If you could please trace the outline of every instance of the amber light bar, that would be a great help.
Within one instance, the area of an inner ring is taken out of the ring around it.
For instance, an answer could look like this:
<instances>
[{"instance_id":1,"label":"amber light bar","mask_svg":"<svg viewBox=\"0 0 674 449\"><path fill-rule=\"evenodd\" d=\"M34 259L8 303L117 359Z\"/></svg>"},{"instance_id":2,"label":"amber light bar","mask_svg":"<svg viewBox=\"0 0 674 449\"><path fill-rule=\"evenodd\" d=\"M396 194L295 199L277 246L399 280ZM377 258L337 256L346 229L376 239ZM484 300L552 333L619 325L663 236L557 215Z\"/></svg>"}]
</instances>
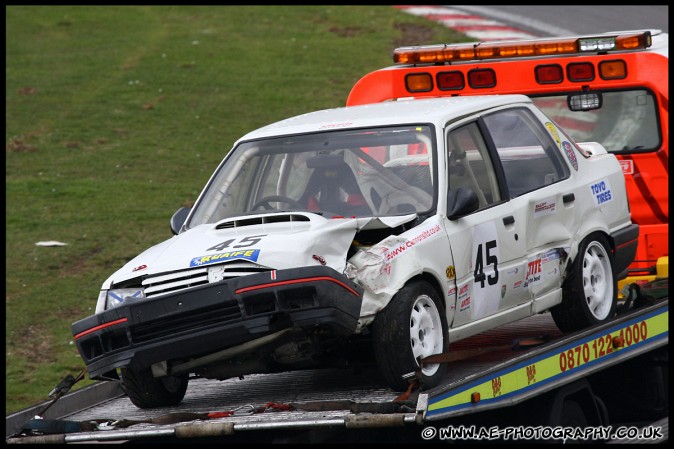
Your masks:
<instances>
[{"instance_id":1,"label":"amber light bar","mask_svg":"<svg viewBox=\"0 0 674 449\"><path fill-rule=\"evenodd\" d=\"M650 30L645 32L610 35L606 35L509 41L485 42L462 44L440 44L424 46L400 47L395 49L393 57L395 64L436 64L487 59L541 56L551 56L565 54L580 54L594 52L600 52L643 49L652 45Z\"/></svg>"}]
</instances>

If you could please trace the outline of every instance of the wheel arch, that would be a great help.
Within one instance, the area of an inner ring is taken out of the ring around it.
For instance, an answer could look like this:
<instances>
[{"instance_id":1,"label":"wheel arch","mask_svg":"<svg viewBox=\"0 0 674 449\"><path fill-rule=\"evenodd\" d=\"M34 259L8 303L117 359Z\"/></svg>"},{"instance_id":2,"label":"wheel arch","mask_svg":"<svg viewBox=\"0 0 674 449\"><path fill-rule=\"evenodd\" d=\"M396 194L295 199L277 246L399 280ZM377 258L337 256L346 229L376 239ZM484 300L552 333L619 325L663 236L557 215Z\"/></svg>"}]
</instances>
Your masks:
<instances>
[{"instance_id":1,"label":"wheel arch","mask_svg":"<svg viewBox=\"0 0 674 449\"><path fill-rule=\"evenodd\" d=\"M449 344L446 314L442 312L445 304L440 281L431 273L422 271L407 279L396 295L384 308L380 310L372 324L371 330L375 357L380 372L390 387L397 391L404 391L409 387L410 379L417 379L421 389L433 388L439 384L443 377L447 368L444 363L419 365L418 359L445 352Z\"/></svg>"},{"instance_id":2,"label":"wheel arch","mask_svg":"<svg viewBox=\"0 0 674 449\"><path fill-rule=\"evenodd\" d=\"M579 250L581 243L591 236L598 234L603 236L608 241L610 248L611 253L614 254L615 250L615 242L608 231L603 228L593 228L582 234L582 237L578 239L576 244L571 247L571 254L569 254L569 258L565 268L565 274L567 275L570 273L572 265L576 260L579 255Z\"/></svg>"},{"instance_id":3,"label":"wheel arch","mask_svg":"<svg viewBox=\"0 0 674 449\"><path fill-rule=\"evenodd\" d=\"M550 309L553 318L558 328L563 332L573 332L606 321L614 315L617 305L617 283L612 238L600 230L588 234L581 239L577 245L574 258L569 257L562 285L562 301ZM584 259L589 247L595 243L602 247L601 251L609 257L600 262L598 257L593 255L589 257L587 267Z\"/></svg>"},{"instance_id":4,"label":"wheel arch","mask_svg":"<svg viewBox=\"0 0 674 449\"><path fill-rule=\"evenodd\" d=\"M405 284L418 280L425 281L432 286L437 294L446 313L447 305L446 296L444 293L441 282L435 275L429 272L425 271L414 276L405 282Z\"/></svg>"}]
</instances>

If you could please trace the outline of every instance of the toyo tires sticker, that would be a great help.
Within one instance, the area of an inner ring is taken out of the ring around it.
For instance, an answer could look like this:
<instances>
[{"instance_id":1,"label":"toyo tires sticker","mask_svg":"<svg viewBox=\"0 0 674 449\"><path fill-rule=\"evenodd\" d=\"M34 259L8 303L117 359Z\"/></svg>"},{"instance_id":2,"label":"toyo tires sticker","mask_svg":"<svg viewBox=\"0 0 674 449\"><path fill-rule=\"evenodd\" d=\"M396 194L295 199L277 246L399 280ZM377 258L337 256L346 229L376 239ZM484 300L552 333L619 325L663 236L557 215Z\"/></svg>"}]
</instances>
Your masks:
<instances>
[{"instance_id":1,"label":"toyo tires sticker","mask_svg":"<svg viewBox=\"0 0 674 449\"><path fill-rule=\"evenodd\" d=\"M591 194L596 207L599 207L609 202L610 202L614 199L612 193L608 179L604 179L596 183L590 185Z\"/></svg>"}]
</instances>

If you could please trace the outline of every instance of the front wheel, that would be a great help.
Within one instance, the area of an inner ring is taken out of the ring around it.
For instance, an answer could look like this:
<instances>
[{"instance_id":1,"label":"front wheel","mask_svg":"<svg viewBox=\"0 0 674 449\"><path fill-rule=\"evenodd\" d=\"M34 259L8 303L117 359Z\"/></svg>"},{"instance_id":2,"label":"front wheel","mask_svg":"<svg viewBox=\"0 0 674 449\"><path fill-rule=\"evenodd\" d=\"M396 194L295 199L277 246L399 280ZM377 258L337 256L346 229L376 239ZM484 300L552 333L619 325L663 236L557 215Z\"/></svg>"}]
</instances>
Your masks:
<instances>
[{"instance_id":1,"label":"front wheel","mask_svg":"<svg viewBox=\"0 0 674 449\"><path fill-rule=\"evenodd\" d=\"M617 305L617 285L613 254L606 238L603 234L595 233L587 237L581 243L578 254L571 267L571 271L563 286L563 298L561 303L551 309L552 316L559 329L564 332L576 331L606 321L614 316Z\"/></svg>"},{"instance_id":2,"label":"front wheel","mask_svg":"<svg viewBox=\"0 0 674 449\"><path fill-rule=\"evenodd\" d=\"M169 406L177 405L181 402L185 395L188 383L188 374L177 376L169 376L154 378L150 368L137 371L126 368L121 368L122 388L133 404L142 409Z\"/></svg>"},{"instance_id":3,"label":"front wheel","mask_svg":"<svg viewBox=\"0 0 674 449\"><path fill-rule=\"evenodd\" d=\"M444 309L436 291L427 281L414 281L406 285L393 297L389 303L376 317L372 328L375 356L378 367L384 379L394 390L404 391L410 383L402 376L414 372L420 372L422 388L427 389L438 385L446 371L446 365L442 364L425 365L420 369L418 360L435 354L443 353L448 345L448 335Z\"/></svg>"}]
</instances>

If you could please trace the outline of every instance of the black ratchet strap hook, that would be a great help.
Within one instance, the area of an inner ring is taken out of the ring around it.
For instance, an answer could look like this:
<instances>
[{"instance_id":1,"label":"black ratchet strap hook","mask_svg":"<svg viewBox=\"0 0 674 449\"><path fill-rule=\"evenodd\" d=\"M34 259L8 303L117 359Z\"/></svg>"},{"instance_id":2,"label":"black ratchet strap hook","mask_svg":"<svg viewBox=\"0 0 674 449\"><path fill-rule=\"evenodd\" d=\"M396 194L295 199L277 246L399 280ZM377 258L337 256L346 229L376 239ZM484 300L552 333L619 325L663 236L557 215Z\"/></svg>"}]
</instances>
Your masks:
<instances>
[{"instance_id":1,"label":"black ratchet strap hook","mask_svg":"<svg viewBox=\"0 0 674 449\"><path fill-rule=\"evenodd\" d=\"M36 416L42 417L44 414L53 404L70 390L74 384L80 381L85 377L87 370L86 366L75 378L69 373L48 395L49 397L54 399Z\"/></svg>"}]
</instances>

